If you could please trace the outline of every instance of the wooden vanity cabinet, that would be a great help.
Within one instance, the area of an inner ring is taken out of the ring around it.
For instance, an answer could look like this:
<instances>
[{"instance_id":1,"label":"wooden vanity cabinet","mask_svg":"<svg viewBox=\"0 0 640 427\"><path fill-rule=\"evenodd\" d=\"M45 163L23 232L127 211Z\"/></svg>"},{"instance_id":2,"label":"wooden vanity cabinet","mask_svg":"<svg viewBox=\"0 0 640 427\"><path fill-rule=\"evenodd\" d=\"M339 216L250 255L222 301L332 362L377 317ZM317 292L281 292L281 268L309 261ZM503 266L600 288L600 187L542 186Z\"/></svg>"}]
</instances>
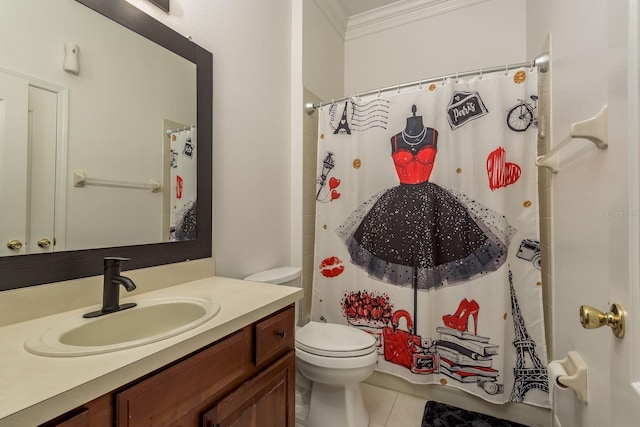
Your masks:
<instances>
[{"instance_id":1,"label":"wooden vanity cabinet","mask_svg":"<svg viewBox=\"0 0 640 427\"><path fill-rule=\"evenodd\" d=\"M211 345L123 387L97 399L45 425L70 427L91 426L200 426L219 427L226 426L295 427L295 400L294 307L290 306L238 331Z\"/></svg>"}]
</instances>

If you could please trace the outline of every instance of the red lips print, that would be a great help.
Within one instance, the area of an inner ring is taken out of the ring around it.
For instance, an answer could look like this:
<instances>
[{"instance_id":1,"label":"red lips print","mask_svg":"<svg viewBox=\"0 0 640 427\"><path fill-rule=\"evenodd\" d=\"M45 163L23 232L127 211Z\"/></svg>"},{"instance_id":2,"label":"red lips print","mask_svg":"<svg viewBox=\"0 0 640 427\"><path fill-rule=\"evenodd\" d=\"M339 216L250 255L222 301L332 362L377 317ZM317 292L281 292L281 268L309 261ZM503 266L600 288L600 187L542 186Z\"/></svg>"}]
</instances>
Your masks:
<instances>
[{"instance_id":1,"label":"red lips print","mask_svg":"<svg viewBox=\"0 0 640 427\"><path fill-rule=\"evenodd\" d=\"M516 182L521 177L521 167L514 163L506 162L506 156L504 148L498 147L497 149L490 153L487 159L486 165L488 176L490 189L493 191L499 188L506 187Z\"/></svg>"},{"instance_id":2,"label":"red lips print","mask_svg":"<svg viewBox=\"0 0 640 427\"><path fill-rule=\"evenodd\" d=\"M320 271L322 275L326 277L331 278L335 277L339 275L343 272L345 268L342 262L342 260L337 257L333 256L325 259L320 263Z\"/></svg>"}]
</instances>

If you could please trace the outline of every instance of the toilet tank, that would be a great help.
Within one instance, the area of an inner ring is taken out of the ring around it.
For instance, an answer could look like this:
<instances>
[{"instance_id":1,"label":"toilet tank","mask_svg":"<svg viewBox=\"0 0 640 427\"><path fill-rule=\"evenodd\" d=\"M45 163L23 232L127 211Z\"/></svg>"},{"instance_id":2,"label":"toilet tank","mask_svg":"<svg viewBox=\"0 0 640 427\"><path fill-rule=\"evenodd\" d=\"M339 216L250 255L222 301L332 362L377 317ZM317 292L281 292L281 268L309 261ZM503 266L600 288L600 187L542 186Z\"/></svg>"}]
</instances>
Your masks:
<instances>
[{"instance_id":1,"label":"toilet tank","mask_svg":"<svg viewBox=\"0 0 640 427\"><path fill-rule=\"evenodd\" d=\"M258 272L245 277L244 280L278 285L282 285L300 288L302 287L301 278L302 268L298 267L280 267ZM295 319L296 325L300 325L300 308L299 310L300 302L295 302Z\"/></svg>"},{"instance_id":2,"label":"toilet tank","mask_svg":"<svg viewBox=\"0 0 640 427\"><path fill-rule=\"evenodd\" d=\"M299 267L280 267L272 269L258 272L244 278L244 280L266 283L296 287L301 287L301 275L302 269Z\"/></svg>"}]
</instances>

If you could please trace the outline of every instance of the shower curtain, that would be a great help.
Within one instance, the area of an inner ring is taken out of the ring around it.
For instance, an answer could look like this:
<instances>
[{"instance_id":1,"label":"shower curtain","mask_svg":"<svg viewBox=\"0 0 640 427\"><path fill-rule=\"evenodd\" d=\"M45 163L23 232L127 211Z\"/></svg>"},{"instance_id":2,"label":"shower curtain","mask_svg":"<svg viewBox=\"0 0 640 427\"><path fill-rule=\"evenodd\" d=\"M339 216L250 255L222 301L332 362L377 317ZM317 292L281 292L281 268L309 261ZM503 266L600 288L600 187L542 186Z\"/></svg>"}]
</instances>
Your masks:
<instances>
[{"instance_id":1,"label":"shower curtain","mask_svg":"<svg viewBox=\"0 0 640 427\"><path fill-rule=\"evenodd\" d=\"M371 334L376 340L378 363L376 369L419 384L434 384L461 389L494 403L514 401L550 407L543 319L536 157L537 135L537 78L535 69L520 69L462 79L451 79L406 90L351 99L319 109L315 258L312 320L349 325Z\"/></svg>"},{"instance_id":2,"label":"shower curtain","mask_svg":"<svg viewBox=\"0 0 640 427\"><path fill-rule=\"evenodd\" d=\"M197 158L196 129L192 128L174 132L170 134L171 190L170 223L170 240L175 241L196 239L197 197Z\"/></svg>"}]
</instances>

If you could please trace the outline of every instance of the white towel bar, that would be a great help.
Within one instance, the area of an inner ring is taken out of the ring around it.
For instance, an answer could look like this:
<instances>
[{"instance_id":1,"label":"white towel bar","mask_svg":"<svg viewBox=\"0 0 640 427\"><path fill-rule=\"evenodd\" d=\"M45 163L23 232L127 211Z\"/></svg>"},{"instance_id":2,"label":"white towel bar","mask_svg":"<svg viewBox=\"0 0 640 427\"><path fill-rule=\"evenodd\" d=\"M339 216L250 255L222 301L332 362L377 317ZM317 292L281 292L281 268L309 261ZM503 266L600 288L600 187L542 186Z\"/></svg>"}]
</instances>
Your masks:
<instances>
[{"instance_id":1,"label":"white towel bar","mask_svg":"<svg viewBox=\"0 0 640 427\"><path fill-rule=\"evenodd\" d=\"M83 187L86 185L91 185L112 187L123 188L144 189L152 192L156 192L160 190L161 186L159 182L152 179L147 183L140 183L121 181L101 179L91 178L87 178L86 174L82 171L76 170L78 171L74 171L74 187Z\"/></svg>"},{"instance_id":2,"label":"white towel bar","mask_svg":"<svg viewBox=\"0 0 640 427\"><path fill-rule=\"evenodd\" d=\"M558 168L557 161L552 161L551 157L557 153L561 149L574 139L578 138L587 139L593 142L599 150L603 150L608 147L607 126L607 105L604 105L602 109L592 118L580 122L572 123L569 135L543 156L538 156L535 165L548 168L554 173L558 173Z\"/></svg>"}]
</instances>

